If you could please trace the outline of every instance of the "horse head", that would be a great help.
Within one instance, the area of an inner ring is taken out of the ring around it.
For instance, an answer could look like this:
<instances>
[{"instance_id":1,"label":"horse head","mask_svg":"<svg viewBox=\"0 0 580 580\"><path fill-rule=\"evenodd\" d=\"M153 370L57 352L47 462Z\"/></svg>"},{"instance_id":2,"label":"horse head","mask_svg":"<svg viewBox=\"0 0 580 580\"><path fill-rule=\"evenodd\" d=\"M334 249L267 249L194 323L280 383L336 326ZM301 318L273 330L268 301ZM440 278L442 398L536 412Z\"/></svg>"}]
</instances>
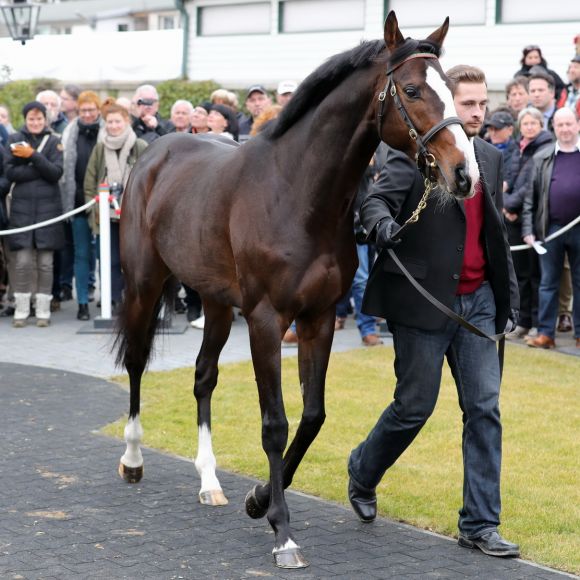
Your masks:
<instances>
[{"instance_id":1,"label":"horse head","mask_svg":"<svg viewBox=\"0 0 580 580\"><path fill-rule=\"evenodd\" d=\"M385 21L384 38L388 53L386 85L379 95L377 118L379 134L383 141L416 159L419 168L425 177L439 185L442 190L460 199L472 197L479 173L472 140L468 138L456 113L449 79L445 75L439 62L440 51L449 27L449 18L425 40L405 39L399 28L395 14L392 10ZM383 122L389 111L389 123Z\"/></svg>"}]
</instances>

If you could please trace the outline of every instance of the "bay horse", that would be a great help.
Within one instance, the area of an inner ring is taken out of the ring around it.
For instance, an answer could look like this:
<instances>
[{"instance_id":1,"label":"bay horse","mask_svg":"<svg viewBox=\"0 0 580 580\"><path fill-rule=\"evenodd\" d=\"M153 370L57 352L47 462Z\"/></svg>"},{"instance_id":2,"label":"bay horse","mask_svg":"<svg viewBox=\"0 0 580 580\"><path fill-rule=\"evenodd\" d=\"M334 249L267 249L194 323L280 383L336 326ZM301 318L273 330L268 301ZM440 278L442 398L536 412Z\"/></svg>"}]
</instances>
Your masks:
<instances>
[{"instance_id":1,"label":"bay horse","mask_svg":"<svg viewBox=\"0 0 580 580\"><path fill-rule=\"evenodd\" d=\"M380 140L415 157L417 153L431 167L432 176L447 193L463 199L472 195L479 175L473 147L457 120L448 81L437 60L450 23L448 19L425 40L404 39L393 11L385 21L384 40L371 41L331 58L304 80L290 102L271 126L242 146L224 138L175 134L158 139L145 151L133 169L122 200L121 253L126 286L117 344L117 362L124 365L130 377L130 411L125 433L127 447L118 470L127 481L140 481L144 464L140 449L140 381L150 355L162 303L169 299L175 278L197 290L202 297L205 320L203 340L196 362L194 390L199 437L195 466L201 478L200 502L214 506L228 503L217 477L211 435L211 397L218 380L218 358L231 330L233 306L241 308L247 322L262 419L262 445L269 461L270 481L251 490L246 498L246 512L255 519L266 515L275 533L274 560L278 567L297 568L309 565L292 535L284 491L325 420L325 377L333 338L336 302L349 289L356 267L352 206L357 187ZM293 320L297 322L299 374L304 407L297 433L287 450L288 428L281 388L281 338Z\"/></svg>"}]
</instances>

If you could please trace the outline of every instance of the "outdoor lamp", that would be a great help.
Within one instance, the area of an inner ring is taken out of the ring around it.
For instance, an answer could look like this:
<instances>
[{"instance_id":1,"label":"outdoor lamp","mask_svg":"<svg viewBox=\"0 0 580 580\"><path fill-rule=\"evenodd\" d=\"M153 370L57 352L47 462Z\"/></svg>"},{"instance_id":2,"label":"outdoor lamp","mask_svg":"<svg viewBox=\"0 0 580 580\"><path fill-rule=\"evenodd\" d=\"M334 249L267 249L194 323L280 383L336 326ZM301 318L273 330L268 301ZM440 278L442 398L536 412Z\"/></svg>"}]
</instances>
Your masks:
<instances>
[{"instance_id":1,"label":"outdoor lamp","mask_svg":"<svg viewBox=\"0 0 580 580\"><path fill-rule=\"evenodd\" d=\"M13 40L21 41L24 46L26 41L32 39L35 33L40 10L40 5L26 0L13 0L9 1L0 2L0 6L10 34Z\"/></svg>"}]
</instances>

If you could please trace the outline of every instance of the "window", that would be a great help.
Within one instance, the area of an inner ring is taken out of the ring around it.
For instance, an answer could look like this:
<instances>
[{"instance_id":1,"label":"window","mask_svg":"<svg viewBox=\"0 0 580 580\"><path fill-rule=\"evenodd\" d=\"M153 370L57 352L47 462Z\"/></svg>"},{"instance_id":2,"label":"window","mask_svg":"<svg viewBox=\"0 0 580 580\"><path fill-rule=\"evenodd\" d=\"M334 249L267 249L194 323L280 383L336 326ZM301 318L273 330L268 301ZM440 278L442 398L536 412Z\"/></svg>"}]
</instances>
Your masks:
<instances>
[{"instance_id":1,"label":"window","mask_svg":"<svg viewBox=\"0 0 580 580\"><path fill-rule=\"evenodd\" d=\"M117 30L118 32L122 32L129 31L129 25L127 24L118 24L117 26Z\"/></svg>"},{"instance_id":2,"label":"window","mask_svg":"<svg viewBox=\"0 0 580 580\"><path fill-rule=\"evenodd\" d=\"M139 16L141 17L135 17L133 23L135 32L136 31L143 31L148 30L149 26L148 23L148 19L147 17L143 17Z\"/></svg>"},{"instance_id":3,"label":"window","mask_svg":"<svg viewBox=\"0 0 580 580\"><path fill-rule=\"evenodd\" d=\"M398 21L404 28L425 26L436 27L441 25L445 17L449 16L451 26L460 25L472 25L485 24L486 8L486 0L472 0L468 2L464 0L437 0L436 10L431 9L423 0L388 0L388 11L395 10Z\"/></svg>"},{"instance_id":4,"label":"window","mask_svg":"<svg viewBox=\"0 0 580 580\"><path fill-rule=\"evenodd\" d=\"M271 6L269 2L257 2L251 3L209 6L198 7L197 17L197 36L211 36L245 34L269 34L271 27Z\"/></svg>"},{"instance_id":5,"label":"window","mask_svg":"<svg viewBox=\"0 0 580 580\"><path fill-rule=\"evenodd\" d=\"M565 22L580 20L580 2L576 1L566 2L530 2L527 0L501 0L498 6L498 21L505 23L540 22L560 21Z\"/></svg>"},{"instance_id":6,"label":"window","mask_svg":"<svg viewBox=\"0 0 580 580\"><path fill-rule=\"evenodd\" d=\"M161 15L163 16L159 16L159 20L158 27L161 30L168 30L176 28L175 23L175 18L172 16L167 16Z\"/></svg>"},{"instance_id":7,"label":"window","mask_svg":"<svg viewBox=\"0 0 580 580\"><path fill-rule=\"evenodd\" d=\"M282 0L280 4L280 22L279 26L280 32L286 33L320 31L356 30L364 29L365 0Z\"/></svg>"}]
</instances>

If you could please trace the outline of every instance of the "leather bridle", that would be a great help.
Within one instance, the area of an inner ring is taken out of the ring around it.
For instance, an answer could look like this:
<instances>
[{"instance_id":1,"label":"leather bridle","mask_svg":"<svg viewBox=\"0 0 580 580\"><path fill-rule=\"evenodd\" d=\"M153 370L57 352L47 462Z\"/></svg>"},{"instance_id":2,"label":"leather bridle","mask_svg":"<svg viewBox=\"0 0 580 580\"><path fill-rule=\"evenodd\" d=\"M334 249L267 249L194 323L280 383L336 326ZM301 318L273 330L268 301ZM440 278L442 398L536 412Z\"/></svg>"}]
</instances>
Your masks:
<instances>
[{"instance_id":1,"label":"leather bridle","mask_svg":"<svg viewBox=\"0 0 580 580\"><path fill-rule=\"evenodd\" d=\"M430 181L434 183L434 169L438 167L437 161L434 155L428 151L426 145L439 131L448 126L454 124L462 125L462 121L457 117L449 117L444 119L432 127L423 135L419 134L405 108L399 96L393 76L394 71L410 60L417 58L439 59L435 54L420 52L411 55L396 65L388 67L386 71L387 81L384 89L379 93L378 97L379 105L377 113L377 127L380 139L382 134L382 128L384 113L385 102L387 95L391 96L400 115L408 129L409 136L416 142L417 146L416 162L419 169L423 176ZM424 163L420 163L421 158Z\"/></svg>"}]
</instances>

